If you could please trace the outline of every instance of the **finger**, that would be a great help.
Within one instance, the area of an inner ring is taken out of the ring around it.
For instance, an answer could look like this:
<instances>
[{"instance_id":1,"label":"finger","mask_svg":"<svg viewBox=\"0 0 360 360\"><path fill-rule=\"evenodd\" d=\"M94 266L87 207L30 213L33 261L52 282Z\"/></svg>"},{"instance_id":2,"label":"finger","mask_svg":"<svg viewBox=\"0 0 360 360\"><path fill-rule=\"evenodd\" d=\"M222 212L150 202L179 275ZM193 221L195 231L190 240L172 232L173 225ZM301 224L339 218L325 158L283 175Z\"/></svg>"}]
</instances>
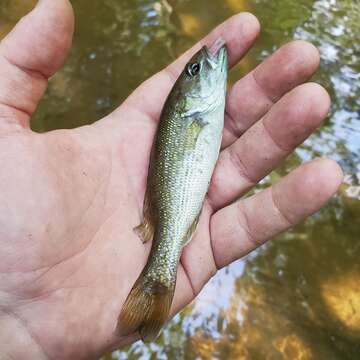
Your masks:
<instances>
[{"instance_id":1,"label":"finger","mask_svg":"<svg viewBox=\"0 0 360 360\"><path fill-rule=\"evenodd\" d=\"M229 92L227 102L223 140L223 147L229 146L233 142L257 121L268 112L272 105L276 102L286 93L311 77L318 67L320 59L318 50L310 43L303 41L294 41L283 46L270 57L262 63L253 71L237 82Z\"/></svg>"},{"instance_id":2,"label":"finger","mask_svg":"<svg viewBox=\"0 0 360 360\"><path fill-rule=\"evenodd\" d=\"M213 175L208 194L209 200L215 210L230 203L247 191L277 166L300 144L318 127L326 116L330 106L330 99L328 94L320 85L313 83L307 83L296 88L286 95L266 114L262 120L256 123L237 141L221 152L218 162Z\"/></svg>"},{"instance_id":3,"label":"finger","mask_svg":"<svg viewBox=\"0 0 360 360\"><path fill-rule=\"evenodd\" d=\"M0 44L0 116L2 124L15 121L15 123L28 126L29 119L36 107L47 86L47 79L56 72L63 62L71 45L73 30L73 14L71 4L66 0L41 0L33 10L18 23L15 27L3 40Z\"/></svg>"},{"instance_id":4,"label":"finger","mask_svg":"<svg viewBox=\"0 0 360 360\"><path fill-rule=\"evenodd\" d=\"M167 96L184 67L191 57L204 45L210 45L216 41L219 37L223 37L227 44L230 66L235 65L245 54L254 42L258 35L260 30L260 26L258 21L255 16L249 13L241 13L232 17L217 27L208 35L166 68L141 85L125 102L131 106L141 104L141 110L145 113L152 119L156 121L159 119L160 113Z\"/></svg>"},{"instance_id":5,"label":"finger","mask_svg":"<svg viewBox=\"0 0 360 360\"><path fill-rule=\"evenodd\" d=\"M212 218L211 224L212 244L216 265L220 268L242 257L262 244L270 238L296 224L322 207L333 195L341 184L343 176L341 169L335 162L325 159L320 159L302 166L291 173L273 186L251 197L233 204L217 212Z\"/></svg>"},{"instance_id":6,"label":"finger","mask_svg":"<svg viewBox=\"0 0 360 360\"><path fill-rule=\"evenodd\" d=\"M218 38L223 38L227 45L227 48L230 68L237 64L240 59L244 56L258 36L260 31L260 25L256 17L250 13L244 12L230 18L223 23L216 27L213 31L187 51L164 70L171 73L167 75L172 77L172 81L175 82L186 64L196 52L200 50L204 45L211 46Z\"/></svg>"}]
</instances>

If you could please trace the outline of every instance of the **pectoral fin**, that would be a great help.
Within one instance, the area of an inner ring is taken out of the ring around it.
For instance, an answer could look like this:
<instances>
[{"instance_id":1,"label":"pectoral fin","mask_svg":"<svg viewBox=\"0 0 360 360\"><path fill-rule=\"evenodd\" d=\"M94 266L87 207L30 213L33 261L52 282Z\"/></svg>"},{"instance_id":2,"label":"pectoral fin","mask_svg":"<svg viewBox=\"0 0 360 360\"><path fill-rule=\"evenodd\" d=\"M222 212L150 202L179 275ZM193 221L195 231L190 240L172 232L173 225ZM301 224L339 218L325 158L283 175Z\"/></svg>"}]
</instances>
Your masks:
<instances>
[{"instance_id":1,"label":"pectoral fin","mask_svg":"<svg viewBox=\"0 0 360 360\"><path fill-rule=\"evenodd\" d=\"M188 140L187 144L190 151L191 150L196 147L195 146L198 138L201 132L206 125L209 123L205 121L201 118L196 118L190 123L189 127L188 136Z\"/></svg>"},{"instance_id":2,"label":"pectoral fin","mask_svg":"<svg viewBox=\"0 0 360 360\"><path fill-rule=\"evenodd\" d=\"M143 220L141 224L134 228L134 232L136 233L144 244L153 239L155 228L154 221L154 217L152 216L150 200L149 201L148 190L145 195L144 201L143 212Z\"/></svg>"}]
</instances>

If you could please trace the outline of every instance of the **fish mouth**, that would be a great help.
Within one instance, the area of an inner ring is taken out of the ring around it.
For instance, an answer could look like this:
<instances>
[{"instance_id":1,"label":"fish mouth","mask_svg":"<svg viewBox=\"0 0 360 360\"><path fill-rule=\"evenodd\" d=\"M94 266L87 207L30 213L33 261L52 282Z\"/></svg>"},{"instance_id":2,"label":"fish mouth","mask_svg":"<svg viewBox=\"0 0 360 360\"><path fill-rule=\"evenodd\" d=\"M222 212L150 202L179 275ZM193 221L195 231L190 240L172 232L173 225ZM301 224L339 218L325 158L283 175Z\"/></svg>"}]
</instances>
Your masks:
<instances>
[{"instance_id":1,"label":"fish mouth","mask_svg":"<svg viewBox=\"0 0 360 360\"><path fill-rule=\"evenodd\" d=\"M205 46L204 48L206 55L207 62L208 62L211 67L215 69L219 67L220 67L225 70L226 69L227 71L227 64L228 60L226 43L224 39L220 37L209 47Z\"/></svg>"}]
</instances>

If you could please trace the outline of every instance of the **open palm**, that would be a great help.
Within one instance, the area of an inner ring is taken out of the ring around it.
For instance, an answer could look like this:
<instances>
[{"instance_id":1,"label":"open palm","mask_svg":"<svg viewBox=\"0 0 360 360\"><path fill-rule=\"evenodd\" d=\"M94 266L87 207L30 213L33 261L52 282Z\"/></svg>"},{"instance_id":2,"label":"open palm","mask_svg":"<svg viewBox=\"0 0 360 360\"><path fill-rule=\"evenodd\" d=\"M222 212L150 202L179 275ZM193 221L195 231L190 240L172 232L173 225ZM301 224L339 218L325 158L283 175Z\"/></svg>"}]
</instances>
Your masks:
<instances>
[{"instance_id":1,"label":"open palm","mask_svg":"<svg viewBox=\"0 0 360 360\"><path fill-rule=\"evenodd\" d=\"M143 245L132 230L140 223L150 150L162 106L176 78L191 55L200 47L200 43L167 68L143 84L113 113L91 126L42 134L33 133L29 127L29 119L46 87L47 79L59 68L71 44L73 25L72 9L67 0L44 0L0 43L0 218L0 347L5 355L35 359L71 359L96 358L104 352L136 340L136 334L127 338L118 338L114 332L119 311L147 258L151 244ZM318 66L318 53L309 43L295 42L286 45L240 81L229 91L222 151L212 181L195 238L184 250L179 268L177 285L172 311L173 315L192 300L217 269L243 256L276 234L295 224L321 207L335 192L342 178L341 169L331 160L317 160L301 167L272 187L244 200L234 202L274 168L319 125L327 113L330 101L324 89L315 84L300 85L308 79ZM259 31L258 21L251 15L244 13L233 17L213 31L201 44L210 44L220 36L227 40L231 65L235 65L253 43Z\"/></svg>"}]
</instances>

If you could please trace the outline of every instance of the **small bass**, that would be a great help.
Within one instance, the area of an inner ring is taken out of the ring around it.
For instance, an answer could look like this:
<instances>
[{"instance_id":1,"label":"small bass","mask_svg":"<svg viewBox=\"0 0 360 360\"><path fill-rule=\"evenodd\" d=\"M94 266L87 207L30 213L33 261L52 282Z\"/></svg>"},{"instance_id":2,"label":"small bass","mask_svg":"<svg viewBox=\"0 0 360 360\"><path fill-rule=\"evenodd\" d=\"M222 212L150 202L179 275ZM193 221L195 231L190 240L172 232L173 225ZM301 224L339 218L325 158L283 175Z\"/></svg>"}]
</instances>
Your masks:
<instances>
[{"instance_id":1,"label":"small bass","mask_svg":"<svg viewBox=\"0 0 360 360\"><path fill-rule=\"evenodd\" d=\"M220 38L210 48L204 47L194 55L179 77L165 102L152 151L143 211L143 222L135 230L144 242L152 240L152 248L146 265L127 298L118 320L118 333L125 336L138 331L144 341L155 340L168 317L176 283L178 265L183 247L190 241L195 231L210 181L219 153L222 137L228 69L228 60L225 42Z\"/></svg>"}]
</instances>

